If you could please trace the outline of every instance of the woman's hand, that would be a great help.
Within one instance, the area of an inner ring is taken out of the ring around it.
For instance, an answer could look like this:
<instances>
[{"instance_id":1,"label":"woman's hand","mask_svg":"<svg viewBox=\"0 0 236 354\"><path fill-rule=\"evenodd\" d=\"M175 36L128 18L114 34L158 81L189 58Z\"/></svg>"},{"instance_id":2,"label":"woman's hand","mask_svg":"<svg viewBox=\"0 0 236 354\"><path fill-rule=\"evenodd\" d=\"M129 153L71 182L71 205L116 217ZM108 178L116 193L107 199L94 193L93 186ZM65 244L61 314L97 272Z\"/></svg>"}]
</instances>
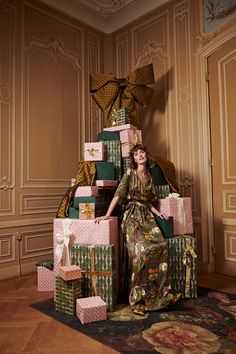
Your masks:
<instances>
[{"instance_id":1,"label":"woman's hand","mask_svg":"<svg viewBox=\"0 0 236 354\"><path fill-rule=\"evenodd\" d=\"M96 217L94 221L96 222L94 223L98 223L102 220L108 220L109 218L109 216L105 215L104 216Z\"/></svg>"},{"instance_id":2,"label":"woman's hand","mask_svg":"<svg viewBox=\"0 0 236 354\"><path fill-rule=\"evenodd\" d=\"M156 211L153 211L153 213L163 219L169 220L167 219L170 218L166 215L162 213L161 214L158 210L154 210Z\"/></svg>"}]
</instances>

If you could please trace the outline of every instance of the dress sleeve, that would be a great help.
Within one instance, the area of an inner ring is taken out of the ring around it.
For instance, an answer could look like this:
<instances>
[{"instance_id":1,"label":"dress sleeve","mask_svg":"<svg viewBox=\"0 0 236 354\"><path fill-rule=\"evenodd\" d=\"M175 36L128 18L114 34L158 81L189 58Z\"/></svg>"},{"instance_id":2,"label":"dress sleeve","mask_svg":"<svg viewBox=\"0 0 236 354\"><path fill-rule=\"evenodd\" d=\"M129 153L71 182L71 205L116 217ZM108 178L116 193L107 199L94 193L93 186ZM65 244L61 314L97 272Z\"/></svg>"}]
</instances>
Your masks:
<instances>
[{"instance_id":1,"label":"dress sleeve","mask_svg":"<svg viewBox=\"0 0 236 354\"><path fill-rule=\"evenodd\" d=\"M127 172L125 172L119 184L115 193L115 196L119 196L120 198L120 202L121 204L125 202L128 196L128 193L129 177Z\"/></svg>"}]
</instances>

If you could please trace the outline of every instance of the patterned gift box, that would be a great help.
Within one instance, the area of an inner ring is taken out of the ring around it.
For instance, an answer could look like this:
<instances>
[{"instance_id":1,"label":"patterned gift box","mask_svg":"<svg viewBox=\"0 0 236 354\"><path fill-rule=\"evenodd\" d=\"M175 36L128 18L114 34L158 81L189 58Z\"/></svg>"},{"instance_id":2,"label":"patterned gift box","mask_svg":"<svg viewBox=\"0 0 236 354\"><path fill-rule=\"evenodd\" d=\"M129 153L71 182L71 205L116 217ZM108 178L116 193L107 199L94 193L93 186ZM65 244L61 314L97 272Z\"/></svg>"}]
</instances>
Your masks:
<instances>
[{"instance_id":1,"label":"patterned gift box","mask_svg":"<svg viewBox=\"0 0 236 354\"><path fill-rule=\"evenodd\" d=\"M69 246L70 246L76 243L91 244L93 245L98 244L112 244L116 245L116 266L118 270L119 257L118 252L118 217L111 217L107 220L103 220L98 223L95 223L94 220L84 220L64 218L55 218L53 226L53 236L54 258L54 269L55 275L58 275L61 264L60 257L60 250L64 251L66 248L66 240L64 240L64 234L70 232L71 234ZM70 248L69 251L70 254Z\"/></svg>"},{"instance_id":2,"label":"patterned gift box","mask_svg":"<svg viewBox=\"0 0 236 354\"><path fill-rule=\"evenodd\" d=\"M96 186L103 187L116 187L118 185L118 181L114 180L96 180L95 182Z\"/></svg>"},{"instance_id":3,"label":"patterned gift box","mask_svg":"<svg viewBox=\"0 0 236 354\"><path fill-rule=\"evenodd\" d=\"M76 299L81 298L83 297L82 292L82 278L73 280L66 281L61 278L60 276L56 276L55 289L55 299L54 297L56 311L57 311L71 315L75 315L76 311Z\"/></svg>"},{"instance_id":4,"label":"patterned gift box","mask_svg":"<svg viewBox=\"0 0 236 354\"><path fill-rule=\"evenodd\" d=\"M112 127L108 127L103 129L105 131L113 132L116 131L120 131L130 129L137 129L137 127L135 125L131 124L122 124L124 125L120 125Z\"/></svg>"},{"instance_id":5,"label":"patterned gift box","mask_svg":"<svg viewBox=\"0 0 236 354\"><path fill-rule=\"evenodd\" d=\"M107 312L106 303L98 296L94 296L94 297L78 299L76 301L76 314L77 316L80 320L82 324L100 321L108 319L107 318Z\"/></svg>"},{"instance_id":6,"label":"patterned gift box","mask_svg":"<svg viewBox=\"0 0 236 354\"><path fill-rule=\"evenodd\" d=\"M162 218L156 215L154 215L156 222L160 229L162 233L165 238L169 238L174 237L174 232L173 217L171 216L167 219Z\"/></svg>"},{"instance_id":7,"label":"patterned gift box","mask_svg":"<svg viewBox=\"0 0 236 354\"><path fill-rule=\"evenodd\" d=\"M114 162L115 172L115 179L117 180L121 180L122 175L121 166L121 142L116 140L112 141L103 141L103 142L105 146L105 160L109 162Z\"/></svg>"},{"instance_id":8,"label":"patterned gift box","mask_svg":"<svg viewBox=\"0 0 236 354\"><path fill-rule=\"evenodd\" d=\"M75 193L75 197L84 197L97 196L98 194L98 187L96 186L80 186L78 187L77 188Z\"/></svg>"},{"instance_id":9,"label":"patterned gift box","mask_svg":"<svg viewBox=\"0 0 236 354\"><path fill-rule=\"evenodd\" d=\"M133 129L129 129L121 131L120 130L121 149L122 157L128 157L130 151L135 144L141 144L142 142L142 134L141 130Z\"/></svg>"},{"instance_id":10,"label":"patterned gift box","mask_svg":"<svg viewBox=\"0 0 236 354\"><path fill-rule=\"evenodd\" d=\"M62 279L66 281L71 280L78 279L82 277L81 268L79 266L73 265L69 265L71 266L64 266L60 267L59 275Z\"/></svg>"},{"instance_id":11,"label":"patterned gift box","mask_svg":"<svg viewBox=\"0 0 236 354\"><path fill-rule=\"evenodd\" d=\"M115 272L116 268L115 255L115 245L94 245L76 244L71 246L71 259L73 264L79 265L82 270L83 278L83 293L86 298L91 296L98 295L107 303L108 311L113 311L116 303L116 279Z\"/></svg>"},{"instance_id":12,"label":"patterned gift box","mask_svg":"<svg viewBox=\"0 0 236 354\"><path fill-rule=\"evenodd\" d=\"M163 199L169 196L170 192L170 187L167 183L167 185L159 185L155 186L156 190L156 193L159 199Z\"/></svg>"},{"instance_id":13,"label":"patterned gift box","mask_svg":"<svg viewBox=\"0 0 236 354\"><path fill-rule=\"evenodd\" d=\"M182 235L167 239L169 263L169 271L171 283L172 293L181 293L182 297L193 298L197 297L197 260L196 249L197 245L196 238L190 235Z\"/></svg>"},{"instance_id":14,"label":"patterned gift box","mask_svg":"<svg viewBox=\"0 0 236 354\"><path fill-rule=\"evenodd\" d=\"M84 220L90 220L95 218L95 203L79 203L79 219Z\"/></svg>"},{"instance_id":15,"label":"patterned gift box","mask_svg":"<svg viewBox=\"0 0 236 354\"><path fill-rule=\"evenodd\" d=\"M129 167L130 169L130 161L129 157L123 157L122 160L122 169L124 174L128 169Z\"/></svg>"},{"instance_id":16,"label":"patterned gift box","mask_svg":"<svg viewBox=\"0 0 236 354\"><path fill-rule=\"evenodd\" d=\"M159 199L159 211L163 214L164 214L168 216L173 216L174 224L174 235L191 234L193 233L193 226L192 213L191 198L187 197L183 198L177 197L168 197L164 199Z\"/></svg>"},{"instance_id":17,"label":"patterned gift box","mask_svg":"<svg viewBox=\"0 0 236 354\"><path fill-rule=\"evenodd\" d=\"M38 291L54 291L55 285L55 278L54 271L43 266L38 266L37 269L37 279Z\"/></svg>"},{"instance_id":18,"label":"patterned gift box","mask_svg":"<svg viewBox=\"0 0 236 354\"><path fill-rule=\"evenodd\" d=\"M118 140L118 141L120 140L120 136L118 131L111 132L109 131L103 131L97 134L97 139L98 141L109 140Z\"/></svg>"},{"instance_id":19,"label":"patterned gift box","mask_svg":"<svg viewBox=\"0 0 236 354\"><path fill-rule=\"evenodd\" d=\"M88 143L84 143L84 161L100 161L104 160L104 144L101 142L90 142Z\"/></svg>"},{"instance_id":20,"label":"patterned gift box","mask_svg":"<svg viewBox=\"0 0 236 354\"><path fill-rule=\"evenodd\" d=\"M115 180L115 166L113 161L98 161L100 162L96 162L96 179L99 180Z\"/></svg>"},{"instance_id":21,"label":"patterned gift box","mask_svg":"<svg viewBox=\"0 0 236 354\"><path fill-rule=\"evenodd\" d=\"M113 109L110 116L110 122L112 127L121 125L130 124L130 115L128 110L126 107L122 107L118 109Z\"/></svg>"}]
</instances>

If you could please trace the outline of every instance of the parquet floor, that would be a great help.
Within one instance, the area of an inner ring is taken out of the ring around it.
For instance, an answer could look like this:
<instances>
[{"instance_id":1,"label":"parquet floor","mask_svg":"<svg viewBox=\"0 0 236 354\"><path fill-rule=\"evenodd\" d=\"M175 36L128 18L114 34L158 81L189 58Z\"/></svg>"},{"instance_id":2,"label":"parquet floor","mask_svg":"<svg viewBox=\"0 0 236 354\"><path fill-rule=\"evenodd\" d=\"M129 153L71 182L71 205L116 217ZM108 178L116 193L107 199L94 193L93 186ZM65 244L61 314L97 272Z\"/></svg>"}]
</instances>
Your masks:
<instances>
[{"instance_id":1,"label":"parquet floor","mask_svg":"<svg viewBox=\"0 0 236 354\"><path fill-rule=\"evenodd\" d=\"M2 281L0 283L0 354L92 354L114 354L118 352L111 349L92 339L69 328L49 317L33 309L29 305L32 303L43 300L52 296L52 293L43 293L37 291L36 278L36 274L33 274L14 279ZM198 281L199 285L229 292L236 293L236 279L213 275L200 275Z\"/></svg>"}]
</instances>

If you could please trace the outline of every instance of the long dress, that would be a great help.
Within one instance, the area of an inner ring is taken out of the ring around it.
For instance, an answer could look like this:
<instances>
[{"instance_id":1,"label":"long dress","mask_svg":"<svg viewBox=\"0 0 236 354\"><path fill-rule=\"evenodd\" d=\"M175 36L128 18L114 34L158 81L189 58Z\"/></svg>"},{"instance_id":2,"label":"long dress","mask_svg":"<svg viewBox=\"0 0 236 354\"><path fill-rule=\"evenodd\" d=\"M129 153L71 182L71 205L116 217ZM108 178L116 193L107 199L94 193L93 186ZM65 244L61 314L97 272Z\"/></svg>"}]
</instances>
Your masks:
<instances>
[{"instance_id":1,"label":"long dress","mask_svg":"<svg viewBox=\"0 0 236 354\"><path fill-rule=\"evenodd\" d=\"M125 209L121 223L121 227L128 255L129 303L132 309L137 306L142 308L147 311L157 310L165 307L169 304L173 297L170 291L171 290L168 278L168 270L166 241L156 223L153 215L148 206L152 203L157 200L155 189L151 175L148 172L148 178L146 183L144 184L139 180L136 169L128 169L125 173L118 187L115 195L119 196L121 203L125 205Z\"/></svg>"}]
</instances>

